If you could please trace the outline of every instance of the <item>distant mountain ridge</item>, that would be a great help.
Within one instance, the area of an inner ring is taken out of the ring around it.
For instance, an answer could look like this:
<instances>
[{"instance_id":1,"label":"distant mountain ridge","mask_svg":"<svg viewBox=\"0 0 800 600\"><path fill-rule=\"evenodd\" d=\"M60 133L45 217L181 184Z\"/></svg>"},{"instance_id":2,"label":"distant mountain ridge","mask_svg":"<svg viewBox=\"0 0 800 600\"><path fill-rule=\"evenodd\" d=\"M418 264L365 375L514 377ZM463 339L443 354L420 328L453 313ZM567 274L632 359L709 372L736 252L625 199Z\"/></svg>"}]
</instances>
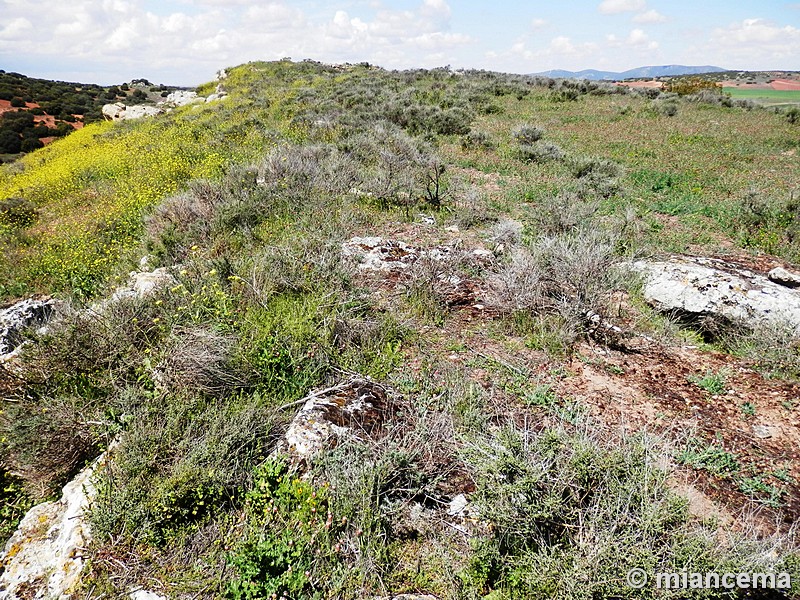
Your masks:
<instances>
[{"instance_id":1,"label":"distant mountain ridge","mask_svg":"<svg viewBox=\"0 0 800 600\"><path fill-rule=\"evenodd\" d=\"M621 72L602 71L590 69L580 71L554 70L537 73L533 75L546 76L556 78L570 78L594 80L618 80L636 78L652 78L668 76L689 75L716 72L723 72L728 70L715 66L660 65L662 66L645 66Z\"/></svg>"}]
</instances>

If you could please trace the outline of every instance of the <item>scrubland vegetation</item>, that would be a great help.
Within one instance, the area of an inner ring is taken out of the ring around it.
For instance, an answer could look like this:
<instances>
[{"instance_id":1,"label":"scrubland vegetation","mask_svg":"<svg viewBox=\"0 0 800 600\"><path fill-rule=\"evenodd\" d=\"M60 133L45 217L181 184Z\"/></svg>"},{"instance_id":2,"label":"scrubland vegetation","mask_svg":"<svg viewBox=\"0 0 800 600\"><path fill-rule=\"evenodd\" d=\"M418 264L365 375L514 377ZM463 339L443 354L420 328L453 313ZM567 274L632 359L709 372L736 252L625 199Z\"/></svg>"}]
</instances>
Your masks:
<instances>
[{"instance_id":1,"label":"scrubland vegetation","mask_svg":"<svg viewBox=\"0 0 800 600\"><path fill-rule=\"evenodd\" d=\"M176 284L147 297L123 299L94 314L68 314L47 333L31 332L21 377L2 370L3 536L32 501L47 497L115 439L114 459L102 474L91 518L95 540L81 595L112 598L140 585L179 598L359 598L420 591L442 598L677 598L686 593L629 588L626 572L791 571L800 585L795 530L782 521L768 534L740 519L736 527L696 513L676 488L676 474L703 470L715 487L732 487L739 510L748 500L781 513L792 478L758 473L710 440L674 437L654 426L633 431L611 424L557 386L587 359L584 347L623 349L626 341L603 323L617 321L668 346L688 340L708 350L698 333L682 330L645 306L624 261L659 252L766 252L798 262L797 129L784 114L718 102L714 97L631 91L611 85L447 70L389 72L364 65L341 68L285 61L244 65L228 71L225 101L180 109L146 121L90 125L0 171L0 297L10 299L35 292L55 293L79 307L114 289L145 253L153 266L175 266ZM394 405L383 437L344 442L314 461L305 477L275 450L303 395L355 372L387 385ZM341 251L341 243L357 235L393 236L424 247L452 241L455 225L463 250L483 246L495 252L489 265L464 256L448 265L421 261L390 291L376 289ZM771 345L778 332L741 332L717 336L713 350L759 357L757 367L791 383L800 371L796 348ZM439 285L453 276L479 283L481 310L453 301ZM470 517L455 525L446 505L461 492L470 497ZM699 372L693 383L706 394L723 393L725 376ZM713 589L703 597L734 597Z\"/></svg>"}]
</instances>

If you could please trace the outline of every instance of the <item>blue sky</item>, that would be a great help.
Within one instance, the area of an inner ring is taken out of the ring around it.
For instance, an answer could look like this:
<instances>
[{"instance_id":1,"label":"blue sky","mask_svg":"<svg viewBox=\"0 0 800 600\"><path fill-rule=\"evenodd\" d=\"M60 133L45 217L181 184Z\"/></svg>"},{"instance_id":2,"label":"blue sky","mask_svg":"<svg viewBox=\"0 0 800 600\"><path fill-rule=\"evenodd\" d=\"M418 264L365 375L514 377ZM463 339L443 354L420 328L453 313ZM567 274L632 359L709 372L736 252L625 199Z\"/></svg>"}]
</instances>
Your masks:
<instances>
[{"instance_id":1,"label":"blue sky","mask_svg":"<svg viewBox=\"0 0 800 600\"><path fill-rule=\"evenodd\" d=\"M310 58L327 62L368 62L388 68L451 66L528 73L560 68L618 70L653 64L715 65L735 70L800 69L800 2L695 0L591 0L534 2L455 0L273 0L265 2L241 0L0 0L0 69L48 78L109 84L144 77L158 83L192 85L212 79L218 69L253 60L272 60L287 56L297 59Z\"/></svg>"}]
</instances>

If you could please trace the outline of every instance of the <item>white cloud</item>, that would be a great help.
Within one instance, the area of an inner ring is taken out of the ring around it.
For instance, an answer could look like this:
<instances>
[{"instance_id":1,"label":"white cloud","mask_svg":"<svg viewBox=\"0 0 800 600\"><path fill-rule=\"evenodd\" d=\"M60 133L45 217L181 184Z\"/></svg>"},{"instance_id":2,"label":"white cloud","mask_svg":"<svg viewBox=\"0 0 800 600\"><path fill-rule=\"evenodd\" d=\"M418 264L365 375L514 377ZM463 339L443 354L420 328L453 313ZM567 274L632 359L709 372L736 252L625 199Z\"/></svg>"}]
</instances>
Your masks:
<instances>
[{"instance_id":1,"label":"white cloud","mask_svg":"<svg viewBox=\"0 0 800 600\"><path fill-rule=\"evenodd\" d=\"M598 7L599 12L603 14L617 14L627 12L635 12L644 10L646 6L646 0L603 0Z\"/></svg>"},{"instance_id":2,"label":"white cloud","mask_svg":"<svg viewBox=\"0 0 800 600\"><path fill-rule=\"evenodd\" d=\"M33 29L33 24L26 18L20 17L12 20L0 30L0 40L20 40L30 35Z\"/></svg>"},{"instance_id":3,"label":"white cloud","mask_svg":"<svg viewBox=\"0 0 800 600\"><path fill-rule=\"evenodd\" d=\"M780 25L765 19L753 18L732 24L726 28L718 28L713 30L706 45L703 49L717 61L736 68L758 69L789 68L800 54L800 29L791 25Z\"/></svg>"},{"instance_id":4,"label":"white cloud","mask_svg":"<svg viewBox=\"0 0 800 600\"><path fill-rule=\"evenodd\" d=\"M639 49L654 50L658 48L658 43L650 39L648 35L641 29L632 29L626 38L620 38L613 34L606 35L607 44L609 48L626 48Z\"/></svg>"},{"instance_id":5,"label":"white cloud","mask_svg":"<svg viewBox=\"0 0 800 600\"><path fill-rule=\"evenodd\" d=\"M370 5L373 11L369 17L349 15L344 9L329 13L315 12L289 0L272 0L256 3L246 0L174 0L149 11L144 0L39 0L35 25L29 20L30 4L20 0L0 0L3 17L0 27L0 58L25 55L29 62L47 62L56 58L63 64L78 64L92 74L104 71L112 75L106 81L118 82L132 75L169 83L190 84L210 78L217 69L252 60L270 60L288 56L336 62L356 62L366 60L390 68L421 66L430 67L455 62L454 50L475 42L469 35L451 29L452 10L447 0L417 0L417 4L405 10L394 9L379 1Z\"/></svg>"},{"instance_id":6,"label":"white cloud","mask_svg":"<svg viewBox=\"0 0 800 600\"><path fill-rule=\"evenodd\" d=\"M545 28L549 23L546 19L536 18L531 21L531 28L534 30L539 30Z\"/></svg>"},{"instance_id":7,"label":"white cloud","mask_svg":"<svg viewBox=\"0 0 800 600\"><path fill-rule=\"evenodd\" d=\"M644 12L638 14L633 17L633 22L640 24L650 24L663 22L667 20L666 16L665 16L654 9L651 9Z\"/></svg>"}]
</instances>

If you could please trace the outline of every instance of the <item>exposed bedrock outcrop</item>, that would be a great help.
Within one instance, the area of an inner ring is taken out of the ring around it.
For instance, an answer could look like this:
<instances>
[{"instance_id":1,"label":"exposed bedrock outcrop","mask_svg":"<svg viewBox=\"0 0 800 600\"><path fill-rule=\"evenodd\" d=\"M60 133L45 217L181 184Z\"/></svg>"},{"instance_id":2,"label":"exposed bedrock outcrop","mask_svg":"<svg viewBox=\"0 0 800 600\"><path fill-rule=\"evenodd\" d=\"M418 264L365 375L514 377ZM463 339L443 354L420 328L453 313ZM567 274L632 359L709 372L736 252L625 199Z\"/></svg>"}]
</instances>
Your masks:
<instances>
[{"instance_id":1,"label":"exposed bedrock outcrop","mask_svg":"<svg viewBox=\"0 0 800 600\"><path fill-rule=\"evenodd\" d=\"M651 261L638 261L632 264L633 269L644 276L643 294L646 300L657 309L683 318L712 319L754 327L763 324L784 325L800 335L800 290L795 289L795 278L800 282L800 276L784 269L770 271L769 275L760 274L720 259L688 256L674 256L665 260Z\"/></svg>"},{"instance_id":2,"label":"exposed bedrock outcrop","mask_svg":"<svg viewBox=\"0 0 800 600\"><path fill-rule=\"evenodd\" d=\"M281 450L298 462L307 462L320 452L347 438L379 437L383 431L384 423L392 409L386 388L367 378L354 376L348 380L332 387L312 392L297 403L302 405L286 432Z\"/></svg>"},{"instance_id":3,"label":"exposed bedrock outcrop","mask_svg":"<svg viewBox=\"0 0 800 600\"><path fill-rule=\"evenodd\" d=\"M5 362L15 355L23 341L22 333L26 328L45 324L59 305L58 300L45 296L33 296L19 301L4 309L0 310L0 363Z\"/></svg>"},{"instance_id":4,"label":"exposed bedrock outcrop","mask_svg":"<svg viewBox=\"0 0 800 600\"><path fill-rule=\"evenodd\" d=\"M96 490L93 479L96 471L106 465L104 453L63 488L62 496L58 501L46 502L33 507L25 516L16 531L8 541L0 558L0 600L10 600L18 598L39 599L57 599L67 596L79 583L91 534L86 518L86 512L96 494Z\"/></svg>"}]
</instances>

